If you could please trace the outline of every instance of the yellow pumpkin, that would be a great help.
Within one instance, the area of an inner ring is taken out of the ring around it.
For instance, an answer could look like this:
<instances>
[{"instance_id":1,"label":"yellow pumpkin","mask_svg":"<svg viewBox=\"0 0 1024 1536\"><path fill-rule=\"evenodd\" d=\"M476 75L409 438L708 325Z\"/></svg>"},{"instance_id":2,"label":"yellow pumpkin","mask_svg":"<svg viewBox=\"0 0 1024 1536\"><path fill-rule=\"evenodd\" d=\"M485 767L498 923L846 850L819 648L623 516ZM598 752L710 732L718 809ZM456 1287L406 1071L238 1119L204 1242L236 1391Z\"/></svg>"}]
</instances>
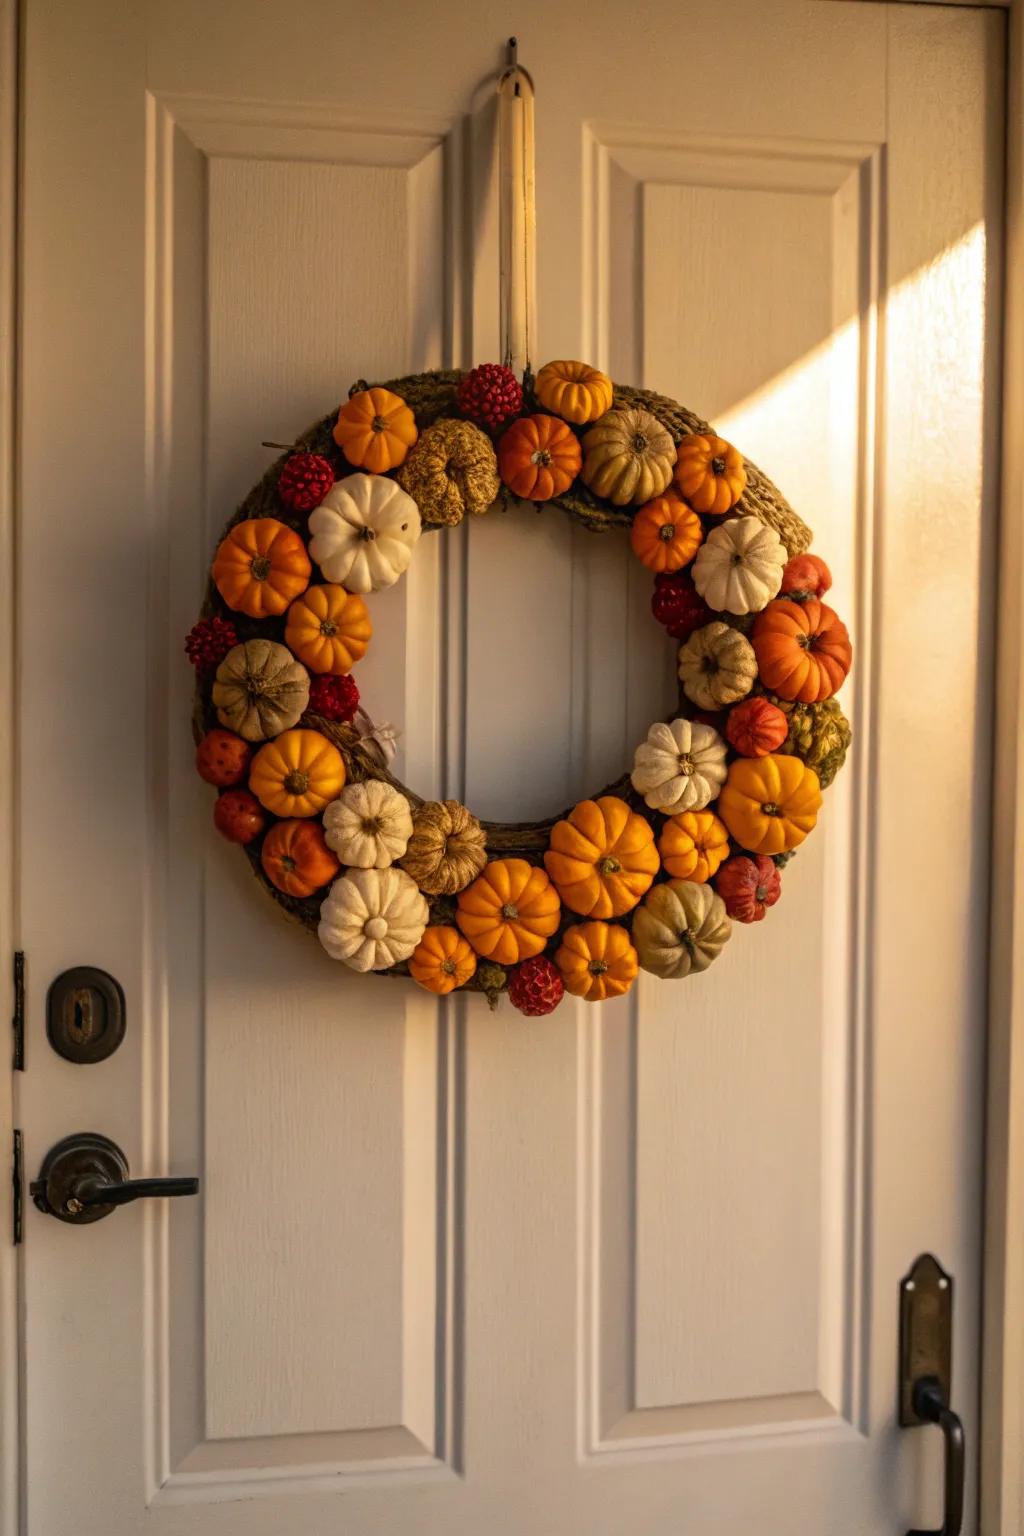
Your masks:
<instances>
[{"instance_id":1,"label":"yellow pumpkin","mask_svg":"<svg viewBox=\"0 0 1024 1536\"><path fill-rule=\"evenodd\" d=\"M473 883L458 895L457 924L477 954L502 966L514 964L540 953L559 925L560 905L558 894L545 871L517 858L492 860Z\"/></svg>"},{"instance_id":2,"label":"yellow pumpkin","mask_svg":"<svg viewBox=\"0 0 1024 1536\"><path fill-rule=\"evenodd\" d=\"M686 501L696 512L719 516L730 510L740 498L746 486L746 474L742 457L736 449L725 440L709 432L688 434L680 440L673 478L674 484Z\"/></svg>"},{"instance_id":3,"label":"yellow pumpkin","mask_svg":"<svg viewBox=\"0 0 1024 1536\"><path fill-rule=\"evenodd\" d=\"M638 972L638 956L626 929L617 924L600 921L589 921L567 928L554 958L567 991L587 1001L594 1002L623 995L632 985Z\"/></svg>"},{"instance_id":4,"label":"yellow pumpkin","mask_svg":"<svg viewBox=\"0 0 1024 1536\"><path fill-rule=\"evenodd\" d=\"M564 419L578 425L596 420L612 407L613 385L607 375L587 364L577 361L553 361L543 366L536 376L534 389L537 399L548 409Z\"/></svg>"},{"instance_id":5,"label":"yellow pumpkin","mask_svg":"<svg viewBox=\"0 0 1024 1536\"><path fill-rule=\"evenodd\" d=\"M446 995L470 980L475 973L477 965L476 956L466 939L452 926L438 925L428 927L408 962L409 972L416 981L427 990L438 995Z\"/></svg>"},{"instance_id":6,"label":"yellow pumpkin","mask_svg":"<svg viewBox=\"0 0 1024 1536\"><path fill-rule=\"evenodd\" d=\"M372 633L372 625L366 605L362 598L333 583L310 587L290 605L286 621L285 640L288 647L313 673L336 675L346 673L365 655Z\"/></svg>"},{"instance_id":7,"label":"yellow pumpkin","mask_svg":"<svg viewBox=\"0 0 1024 1536\"><path fill-rule=\"evenodd\" d=\"M304 728L295 728L286 731L260 749L253 758L248 786L266 809L283 818L318 816L345 785L346 774L344 762L338 749L318 731Z\"/></svg>"},{"instance_id":8,"label":"yellow pumpkin","mask_svg":"<svg viewBox=\"0 0 1024 1536\"><path fill-rule=\"evenodd\" d=\"M374 474L382 474L401 465L419 435L412 411L398 395L380 386L356 392L340 409L332 435L351 465Z\"/></svg>"},{"instance_id":9,"label":"yellow pumpkin","mask_svg":"<svg viewBox=\"0 0 1024 1536\"><path fill-rule=\"evenodd\" d=\"M663 869L673 877L705 884L715 873L729 853L729 839L726 827L713 812L701 810L685 812L671 818L665 823L658 845Z\"/></svg>"},{"instance_id":10,"label":"yellow pumpkin","mask_svg":"<svg viewBox=\"0 0 1024 1536\"><path fill-rule=\"evenodd\" d=\"M649 888L660 866L652 828L645 818L632 811L626 802L615 796L580 802L566 819L559 821L552 830L549 849L544 856L544 864L564 905L583 916L601 919L622 915L635 907Z\"/></svg>"},{"instance_id":11,"label":"yellow pumpkin","mask_svg":"<svg viewBox=\"0 0 1024 1536\"><path fill-rule=\"evenodd\" d=\"M734 840L749 852L776 855L798 847L815 825L822 798L817 774L797 757L770 754L760 758L739 758L733 762L717 803L718 812Z\"/></svg>"}]
</instances>

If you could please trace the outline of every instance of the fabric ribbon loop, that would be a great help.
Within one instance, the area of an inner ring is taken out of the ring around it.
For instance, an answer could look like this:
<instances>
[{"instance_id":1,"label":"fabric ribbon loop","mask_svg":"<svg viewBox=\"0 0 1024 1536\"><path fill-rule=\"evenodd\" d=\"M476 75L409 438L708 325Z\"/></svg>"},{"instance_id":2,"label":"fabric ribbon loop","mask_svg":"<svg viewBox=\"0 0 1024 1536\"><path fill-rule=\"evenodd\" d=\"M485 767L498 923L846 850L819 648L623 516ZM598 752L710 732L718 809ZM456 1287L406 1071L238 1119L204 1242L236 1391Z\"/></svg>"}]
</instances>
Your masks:
<instances>
[{"instance_id":1,"label":"fabric ribbon loop","mask_svg":"<svg viewBox=\"0 0 1024 1536\"><path fill-rule=\"evenodd\" d=\"M509 63L498 80L499 187L500 205L500 337L503 362L519 374L529 371L536 270L535 248L536 242L534 115L534 85L529 73L518 64L516 38L509 39Z\"/></svg>"}]
</instances>

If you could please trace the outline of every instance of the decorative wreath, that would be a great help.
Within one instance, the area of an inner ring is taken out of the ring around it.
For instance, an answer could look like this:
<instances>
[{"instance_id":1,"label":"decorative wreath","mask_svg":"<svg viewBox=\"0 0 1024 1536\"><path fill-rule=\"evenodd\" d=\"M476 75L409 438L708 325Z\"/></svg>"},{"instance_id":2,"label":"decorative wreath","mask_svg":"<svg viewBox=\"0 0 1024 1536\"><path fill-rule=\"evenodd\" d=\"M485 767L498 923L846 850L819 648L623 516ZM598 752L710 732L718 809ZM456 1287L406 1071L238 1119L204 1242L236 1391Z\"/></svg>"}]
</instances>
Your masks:
<instances>
[{"instance_id":1,"label":"decorative wreath","mask_svg":"<svg viewBox=\"0 0 1024 1536\"><path fill-rule=\"evenodd\" d=\"M407 975L432 993L481 990L494 1007L501 991L526 1015L549 1014L567 992L592 1002L624 994L642 969L667 980L702 972L718 957L736 922L758 922L780 898L782 868L815 825L823 795L846 758L851 730L834 696L851 667L847 627L823 599L832 581L825 561L807 552L812 533L765 476L688 410L657 393L621 386L585 363L556 361L520 381L503 365L416 375L369 388L364 382L275 463L233 516L215 553L201 617L185 644L196 671L194 722L199 774L219 790L213 821L224 836L243 845L257 877L286 911L353 970ZM627 532L635 556L655 574L651 610L678 648L679 707L670 719L652 723L628 773L593 797L540 824L486 823L457 801L425 801L390 773L394 734L365 715L352 673L372 641L371 595L402 578L422 533L508 507L518 499L557 507L595 532Z\"/></svg>"}]
</instances>

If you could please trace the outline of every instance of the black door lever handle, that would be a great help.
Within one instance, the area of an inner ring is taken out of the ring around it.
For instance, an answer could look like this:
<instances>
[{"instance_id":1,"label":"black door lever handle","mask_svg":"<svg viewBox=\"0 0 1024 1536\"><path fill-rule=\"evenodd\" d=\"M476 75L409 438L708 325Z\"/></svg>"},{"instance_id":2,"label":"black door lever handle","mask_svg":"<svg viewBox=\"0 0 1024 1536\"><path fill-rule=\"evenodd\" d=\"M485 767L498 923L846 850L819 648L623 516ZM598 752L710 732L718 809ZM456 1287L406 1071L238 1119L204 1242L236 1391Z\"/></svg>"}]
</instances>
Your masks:
<instances>
[{"instance_id":1,"label":"black door lever handle","mask_svg":"<svg viewBox=\"0 0 1024 1536\"><path fill-rule=\"evenodd\" d=\"M199 1192L199 1179L193 1176L130 1179L128 1160L116 1143L98 1133L88 1132L69 1136L51 1148L44 1159L39 1176L29 1187L37 1209L71 1224L90 1223L103 1218L120 1206L141 1198L193 1196Z\"/></svg>"}]
</instances>

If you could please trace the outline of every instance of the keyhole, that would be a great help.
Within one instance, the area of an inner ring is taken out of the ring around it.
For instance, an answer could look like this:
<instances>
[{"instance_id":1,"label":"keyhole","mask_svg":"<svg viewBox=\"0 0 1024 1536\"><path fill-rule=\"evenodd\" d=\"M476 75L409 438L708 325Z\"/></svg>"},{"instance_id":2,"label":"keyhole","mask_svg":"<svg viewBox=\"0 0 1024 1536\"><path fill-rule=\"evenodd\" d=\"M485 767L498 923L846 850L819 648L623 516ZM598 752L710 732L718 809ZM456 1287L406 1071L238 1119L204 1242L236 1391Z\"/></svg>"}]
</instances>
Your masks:
<instances>
[{"instance_id":1,"label":"keyhole","mask_svg":"<svg viewBox=\"0 0 1024 1536\"><path fill-rule=\"evenodd\" d=\"M79 1044L86 1044L92 1038L94 1018L92 993L85 989L76 989L70 1000L72 1004L72 1016L69 1022L69 1035Z\"/></svg>"}]
</instances>

